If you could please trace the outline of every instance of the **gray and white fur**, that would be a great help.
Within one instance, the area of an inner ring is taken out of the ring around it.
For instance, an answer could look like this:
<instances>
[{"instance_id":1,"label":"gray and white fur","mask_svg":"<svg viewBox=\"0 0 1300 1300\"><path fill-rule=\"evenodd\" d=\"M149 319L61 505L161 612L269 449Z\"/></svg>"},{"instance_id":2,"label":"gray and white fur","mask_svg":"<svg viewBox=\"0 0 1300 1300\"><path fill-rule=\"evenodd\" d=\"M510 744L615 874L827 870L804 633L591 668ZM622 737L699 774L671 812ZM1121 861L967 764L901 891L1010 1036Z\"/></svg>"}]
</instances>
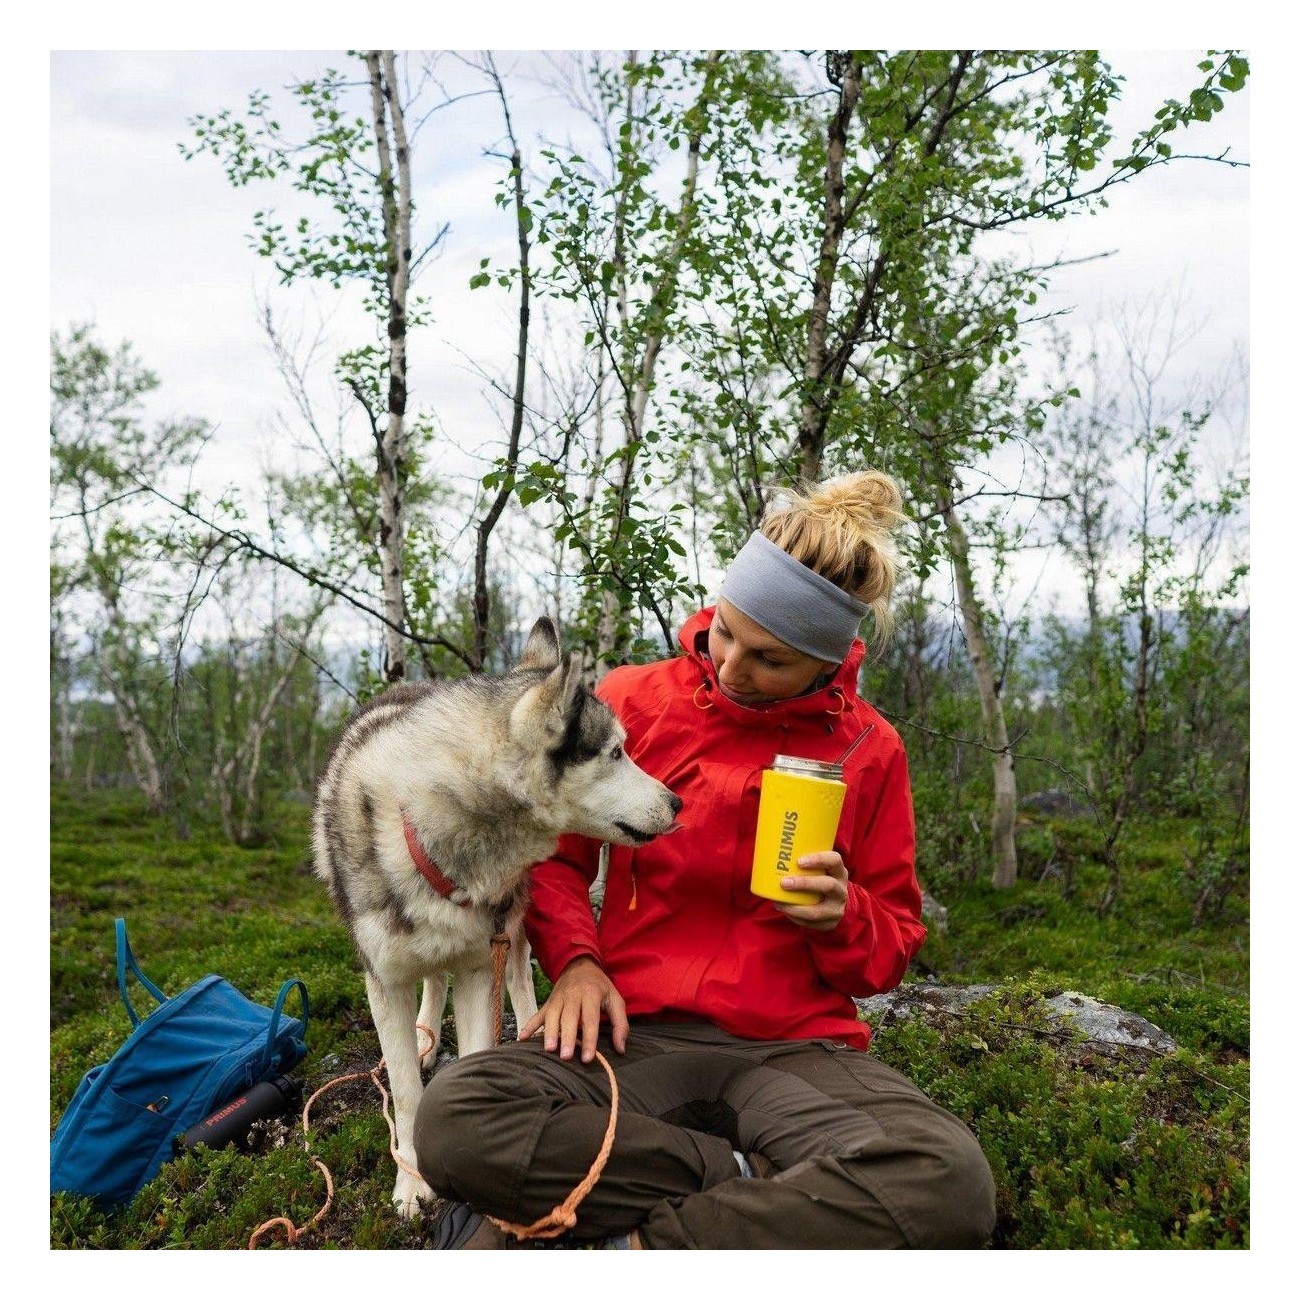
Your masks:
<instances>
[{"instance_id":1,"label":"gray and white fur","mask_svg":"<svg viewBox=\"0 0 1300 1300\"><path fill-rule=\"evenodd\" d=\"M543 617L533 628L517 666L505 675L400 685L389 689L356 713L339 737L318 785L313 816L314 869L327 886L353 938L364 970L369 1001L391 1085L400 1159L414 1169L413 1127L422 1088L417 1022L434 1034L432 1063L451 977L459 1056L492 1046L491 935L501 926L511 941L504 982L520 1027L537 1011L528 947L522 929L529 866L551 855L561 834L578 833L618 845L640 845L671 829L681 800L633 764L623 750L624 731L609 707L583 687L579 655L562 658L555 624ZM471 901L466 907L441 896L416 868L404 835L403 812L410 821L425 852ZM399 1169L393 1197L403 1215L418 1214L418 1201L433 1196L426 1183Z\"/></svg>"}]
</instances>

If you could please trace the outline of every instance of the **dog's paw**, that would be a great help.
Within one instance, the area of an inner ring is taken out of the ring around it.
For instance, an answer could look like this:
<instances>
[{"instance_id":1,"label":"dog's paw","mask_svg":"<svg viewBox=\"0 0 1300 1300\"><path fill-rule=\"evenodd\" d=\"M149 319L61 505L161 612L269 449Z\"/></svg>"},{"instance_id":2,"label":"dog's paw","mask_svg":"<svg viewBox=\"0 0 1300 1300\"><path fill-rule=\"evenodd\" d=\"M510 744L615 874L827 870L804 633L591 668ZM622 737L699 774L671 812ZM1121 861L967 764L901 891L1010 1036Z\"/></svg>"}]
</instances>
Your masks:
<instances>
[{"instance_id":1,"label":"dog's paw","mask_svg":"<svg viewBox=\"0 0 1300 1300\"><path fill-rule=\"evenodd\" d=\"M418 1217L421 1213L421 1202L433 1202L436 1198L435 1194L423 1179L399 1170L396 1181L392 1199L401 1217L409 1219Z\"/></svg>"}]
</instances>

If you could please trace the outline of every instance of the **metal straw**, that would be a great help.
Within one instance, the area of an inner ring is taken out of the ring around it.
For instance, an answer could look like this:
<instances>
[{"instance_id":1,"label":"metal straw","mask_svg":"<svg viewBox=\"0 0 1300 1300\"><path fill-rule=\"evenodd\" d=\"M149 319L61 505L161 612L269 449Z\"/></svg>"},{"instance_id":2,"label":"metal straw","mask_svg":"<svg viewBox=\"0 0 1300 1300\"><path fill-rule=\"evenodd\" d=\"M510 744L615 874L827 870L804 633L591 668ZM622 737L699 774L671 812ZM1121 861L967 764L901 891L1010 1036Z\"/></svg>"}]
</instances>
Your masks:
<instances>
[{"instance_id":1,"label":"metal straw","mask_svg":"<svg viewBox=\"0 0 1300 1300\"><path fill-rule=\"evenodd\" d=\"M875 728L875 723L868 725L857 737L852 740L844 752L836 761L836 765L842 768L855 750Z\"/></svg>"}]
</instances>

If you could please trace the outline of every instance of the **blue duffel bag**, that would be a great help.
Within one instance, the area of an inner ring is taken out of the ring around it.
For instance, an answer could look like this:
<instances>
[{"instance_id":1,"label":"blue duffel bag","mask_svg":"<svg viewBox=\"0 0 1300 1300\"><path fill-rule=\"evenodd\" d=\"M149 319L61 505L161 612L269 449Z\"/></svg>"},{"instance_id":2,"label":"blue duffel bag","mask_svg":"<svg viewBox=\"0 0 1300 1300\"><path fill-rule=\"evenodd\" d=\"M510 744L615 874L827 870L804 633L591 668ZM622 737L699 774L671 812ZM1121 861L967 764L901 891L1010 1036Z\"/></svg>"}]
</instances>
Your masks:
<instances>
[{"instance_id":1,"label":"blue duffel bag","mask_svg":"<svg viewBox=\"0 0 1300 1300\"><path fill-rule=\"evenodd\" d=\"M51 1193L62 1191L94 1197L105 1209L128 1203L173 1154L175 1137L257 1083L292 1068L305 1054L309 1008L307 990L300 979L286 980L271 1008L255 1003L219 975L208 975L170 999L140 969L128 943L125 919L116 918L117 977L121 998L135 1029L110 1060L91 1069L83 1077L51 1140ZM143 1019L134 1009L126 986L129 971L158 1003ZM301 1003L301 1019L282 1014L287 997L296 989Z\"/></svg>"}]
</instances>

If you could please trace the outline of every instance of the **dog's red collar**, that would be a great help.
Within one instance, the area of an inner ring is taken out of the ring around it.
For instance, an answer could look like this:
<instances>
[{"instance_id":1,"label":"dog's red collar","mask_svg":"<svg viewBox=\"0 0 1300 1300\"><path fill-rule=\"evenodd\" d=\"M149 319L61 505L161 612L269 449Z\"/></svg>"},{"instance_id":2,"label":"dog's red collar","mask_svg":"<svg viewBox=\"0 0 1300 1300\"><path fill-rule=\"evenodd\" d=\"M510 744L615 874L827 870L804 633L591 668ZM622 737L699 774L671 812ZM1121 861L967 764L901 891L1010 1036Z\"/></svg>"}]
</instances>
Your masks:
<instances>
[{"instance_id":1,"label":"dog's red collar","mask_svg":"<svg viewBox=\"0 0 1300 1300\"><path fill-rule=\"evenodd\" d=\"M471 905L471 899L464 889L456 885L440 871L437 865L429 856L420 842L415 828L405 813L403 813L403 829L409 852L415 866L437 893L460 906L465 907Z\"/></svg>"}]
</instances>

